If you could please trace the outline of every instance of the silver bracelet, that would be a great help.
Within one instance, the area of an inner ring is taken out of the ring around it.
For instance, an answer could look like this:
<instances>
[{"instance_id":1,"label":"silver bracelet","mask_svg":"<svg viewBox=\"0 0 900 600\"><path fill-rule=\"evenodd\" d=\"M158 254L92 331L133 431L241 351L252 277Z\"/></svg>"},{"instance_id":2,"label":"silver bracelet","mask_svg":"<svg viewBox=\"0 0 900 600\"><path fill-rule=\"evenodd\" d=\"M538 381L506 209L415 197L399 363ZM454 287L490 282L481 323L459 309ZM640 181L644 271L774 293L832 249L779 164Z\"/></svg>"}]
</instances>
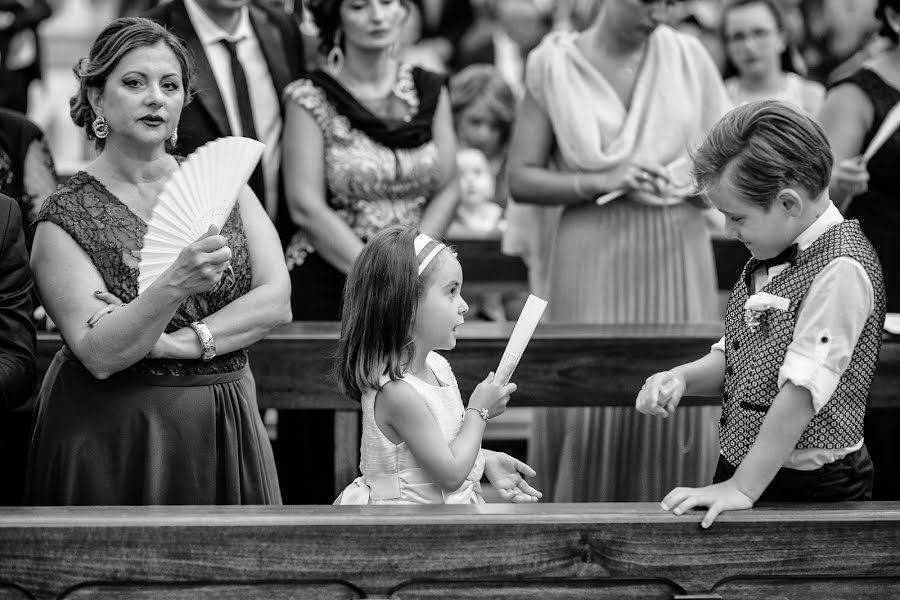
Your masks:
<instances>
[{"instance_id":1,"label":"silver bracelet","mask_svg":"<svg viewBox=\"0 0 900 600\"><path fill-rule=\"evenodd\" d=\"M202 347L203 351L201 358L206 361L210 360L216 356L216 348L214 339L207 325L201 320L193 322L189 324L198 337Z\"/></svg>"}]
</instances>

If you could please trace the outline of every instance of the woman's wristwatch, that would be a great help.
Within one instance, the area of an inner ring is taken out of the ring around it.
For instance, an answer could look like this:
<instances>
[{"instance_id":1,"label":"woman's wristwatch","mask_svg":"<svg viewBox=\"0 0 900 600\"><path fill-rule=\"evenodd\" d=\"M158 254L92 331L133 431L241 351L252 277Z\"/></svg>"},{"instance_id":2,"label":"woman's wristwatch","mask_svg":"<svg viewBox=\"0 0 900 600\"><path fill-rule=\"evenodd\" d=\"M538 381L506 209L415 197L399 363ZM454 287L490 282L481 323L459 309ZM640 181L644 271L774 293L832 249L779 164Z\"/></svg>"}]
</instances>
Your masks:
<instances>
[{"instance_id":1,"label":"woman's wristwatch","mask_svg":"<svg viewBox=\"0 0 900 600\"><path fill-rule=\"evenodd\" d=\"M203 351L201 358L206 361L210 360L216 356L216 348L214 339L207 325L201 320L193 322L189 324L198 337L201 343Z\"/></svg>"}]
</instances>

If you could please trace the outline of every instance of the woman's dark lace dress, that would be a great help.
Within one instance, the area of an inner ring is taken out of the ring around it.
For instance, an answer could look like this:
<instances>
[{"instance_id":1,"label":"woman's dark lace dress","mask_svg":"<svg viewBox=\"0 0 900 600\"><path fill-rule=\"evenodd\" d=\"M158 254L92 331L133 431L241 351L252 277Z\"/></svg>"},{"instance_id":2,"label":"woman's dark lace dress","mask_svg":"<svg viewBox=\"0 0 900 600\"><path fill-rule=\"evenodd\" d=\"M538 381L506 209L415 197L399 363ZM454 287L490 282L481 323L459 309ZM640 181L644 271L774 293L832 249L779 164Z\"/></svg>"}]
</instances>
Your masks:
<instances>
[{"instance_id":1,"label":"woman's dark lace dress","mask_svg":"<svg viewBox=\"0 0 900 600\"><path fill-rule=\"evenodd\" d=\"M40 393L27 471L26 504L280 504L280 495L271 447L258 411L254 382L248 367L246 349L207 360L144 359L104 380L94 379L67 348L62 349L49 368ZM108 291L128 303L137 297L138 263L146 224L90 174L79 172L46 201L38 219L59 225L80 245L101 274ZM240 212L236 205L221 232L229 241L236 284L187 298L165 329L171 333L215 312L251 290L251 267Z\"/></svg>"},{"instance_id":2,"label":"woman's dark lace dress","mask_svg":"<svg viewBox=\"0 0 900 600\"><path fill-rule=\"evenodd\" d=\"M39 216L39 221L46 220L60 226L80 245L100 272L109 291L127 304L138 296L138 263L147 224L110 192L97 180L85 172L79 172L48 199ZM249 256L239 210L235 207L220 233L228 239L233 254L232 265L236 280L233 286L222 286L211 292L190 296L176 312L166 329L169 334L219 310L250 290L251 278ZM125 372L178 375L226 373L238 370L248 361L246 349L209 360L144 359L129 368Z\"/></svg>"}]
</instances>

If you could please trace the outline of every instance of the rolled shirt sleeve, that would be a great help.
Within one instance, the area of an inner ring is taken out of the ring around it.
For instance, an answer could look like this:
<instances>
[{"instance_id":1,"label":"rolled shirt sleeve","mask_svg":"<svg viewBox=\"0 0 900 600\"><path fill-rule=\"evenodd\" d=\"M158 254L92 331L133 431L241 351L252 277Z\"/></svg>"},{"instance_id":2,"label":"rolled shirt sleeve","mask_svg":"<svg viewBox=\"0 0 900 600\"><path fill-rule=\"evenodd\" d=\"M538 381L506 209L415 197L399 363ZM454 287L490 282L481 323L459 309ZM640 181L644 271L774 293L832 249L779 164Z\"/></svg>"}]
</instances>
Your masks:
<instances>
[{"instance_id":1,"label":"rolled shirt sleeve","mask_svg":"<svg viewBox=\"0 0 900 600\"><path fill-rule=\"evenodd\" d=\"M789 346L783 363L779 370L778 385L780 389L788 381L811 392L814 409L817 414L829 401L849 363L865 324L874 307L874 290L871 280L860 263L850 257L841 257L832 261L816 276L799 307L794 330L793 340Z\"/></svg>"}]
</instances>

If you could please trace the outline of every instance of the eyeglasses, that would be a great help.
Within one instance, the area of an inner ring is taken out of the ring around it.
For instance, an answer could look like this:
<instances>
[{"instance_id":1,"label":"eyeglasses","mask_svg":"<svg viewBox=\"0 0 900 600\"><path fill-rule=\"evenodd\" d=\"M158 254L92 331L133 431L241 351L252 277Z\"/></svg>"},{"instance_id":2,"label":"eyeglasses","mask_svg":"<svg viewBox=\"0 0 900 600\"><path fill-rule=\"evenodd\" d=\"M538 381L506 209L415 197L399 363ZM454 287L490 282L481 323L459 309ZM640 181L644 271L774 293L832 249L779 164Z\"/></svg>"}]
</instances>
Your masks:
<instances>
[{"instance_id":1,"label":"eyeglasses","mask_svg":"<svg viewBox=\"0 0 900 600\"><path fill-rule=\"evenodd\" d=\"M726 35L725 39L726 43L731 44L744 43L750 41L761 41L771 37L776 33L770 29L757 28L746 32L742 31Z\"/></svg>"}]
</instances>

